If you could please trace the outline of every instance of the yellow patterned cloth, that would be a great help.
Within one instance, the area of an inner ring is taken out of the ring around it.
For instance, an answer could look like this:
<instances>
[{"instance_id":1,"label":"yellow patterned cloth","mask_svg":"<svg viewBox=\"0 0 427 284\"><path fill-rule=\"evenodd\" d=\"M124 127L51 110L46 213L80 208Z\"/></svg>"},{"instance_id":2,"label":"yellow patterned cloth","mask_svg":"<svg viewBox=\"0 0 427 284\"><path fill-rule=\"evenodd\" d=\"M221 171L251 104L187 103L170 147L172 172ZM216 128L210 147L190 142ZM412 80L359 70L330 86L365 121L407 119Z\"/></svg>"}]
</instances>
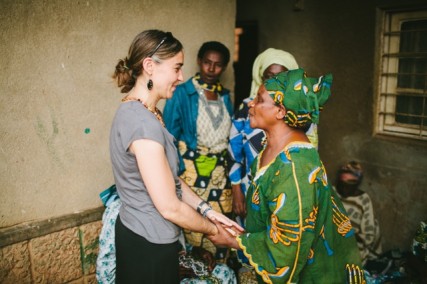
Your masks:
<instances>
[{"instance_id":1,"label":"yellow patterned cloth","mask_svg":"<svg viewBox=\"0 0 427 284\"><path fill-rule=\"evenodd\" d=\"M227 173L227 151L216 154L209 153L207 149L200 148L196 151L186 149L185 144L181 142L179 145L179 150L184 160L186 171L180 176L191 188L195 193L210 204L213 209L230 217L232 210L232 193L230 184ZM205 237L200 233L184 230L185 235L187 242L194 246L201 246L214 254L220 260L227 257L227 250L217 250L215 246Z\"/></svg>"},{"instance_id":2,"label":"yellow patterned cloth","mask_svg":"<svg viewBox=\"0 0 427 284\"><path fill-rule=\"evenodd\" d=\"M247 194L247 204L246 233L237 238L240 246L257 274L259 283L365 283L360 257L351 223L338 197L328 184L326 172L316 150L312 144L303 142L293 142L287 146L270 164L260 168L259 163L262 156L262 151L252 165L252 173L254 177Z\"/></svg>"}]
</instances>

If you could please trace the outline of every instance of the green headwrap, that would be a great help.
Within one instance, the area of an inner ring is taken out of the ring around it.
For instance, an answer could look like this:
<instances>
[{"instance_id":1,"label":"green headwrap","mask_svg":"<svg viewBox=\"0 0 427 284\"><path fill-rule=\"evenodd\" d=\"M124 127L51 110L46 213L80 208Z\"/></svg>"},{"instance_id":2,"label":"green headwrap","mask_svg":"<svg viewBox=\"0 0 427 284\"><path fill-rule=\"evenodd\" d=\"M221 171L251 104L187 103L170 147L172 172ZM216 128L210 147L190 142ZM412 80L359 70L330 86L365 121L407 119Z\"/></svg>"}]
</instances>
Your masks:
<instances>
[{"instance_id":1,"label":"green headwrap","mask_svg":"<svg viewBox=\"0 0 427 284\"><path fill-rule=\"evenodd\" d=\"M285 121L289 126L297 128L307 128L312 122L318 124L319 122L319 113L323 108L323 106L329 98L331 94L332 74L328 74L317 78L307 78L303 69L297 69L280 73L276 76L264 82L265 87L272 97L276 104L284 106L287 112L285 117Z\"/></svg>"}]
</instances>

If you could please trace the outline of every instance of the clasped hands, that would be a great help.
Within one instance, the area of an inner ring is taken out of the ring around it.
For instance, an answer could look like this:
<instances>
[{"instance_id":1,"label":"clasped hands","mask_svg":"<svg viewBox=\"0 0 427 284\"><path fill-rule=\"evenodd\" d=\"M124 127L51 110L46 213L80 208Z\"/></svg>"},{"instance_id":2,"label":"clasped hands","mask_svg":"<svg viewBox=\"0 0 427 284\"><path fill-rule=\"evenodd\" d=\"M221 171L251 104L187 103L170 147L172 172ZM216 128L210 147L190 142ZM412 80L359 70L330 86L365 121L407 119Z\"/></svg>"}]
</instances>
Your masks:
<instances>
[{"instance_id":1,"label":"clasped hands","mask_svg":"<svg viewBox=\"0 0 427 284\"><path fill-rule=\"evenodd\" d=\"M206 215L209 220L216 225L217 229L217 233L212 235L207 235L208 239L217 246L222 247L229 247L239 249L238 244L236 240L236 236L238 236L245 232L243 227L242 227L234 221L230 219L224 215L214 210L210 210Z\"/></svg>"}]
</instances>

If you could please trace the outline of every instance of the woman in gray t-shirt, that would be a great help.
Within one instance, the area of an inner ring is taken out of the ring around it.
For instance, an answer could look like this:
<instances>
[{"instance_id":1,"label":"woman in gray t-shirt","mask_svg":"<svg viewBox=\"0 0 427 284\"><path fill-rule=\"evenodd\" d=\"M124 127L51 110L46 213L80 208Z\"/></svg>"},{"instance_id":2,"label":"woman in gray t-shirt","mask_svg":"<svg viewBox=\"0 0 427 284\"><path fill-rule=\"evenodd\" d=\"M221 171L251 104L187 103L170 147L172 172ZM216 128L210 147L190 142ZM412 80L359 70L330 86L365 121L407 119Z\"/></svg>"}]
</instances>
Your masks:
<instances>
[{"instance_id":1,"label":"woman in gray t-shirt","mask_svg":"<svg viewBox=\"0 0 427 284\"><path fill-rule=\"evenodd\" d=\"M224 226L232 233L237 230L243 230L237 224L214 210L194 193L177 175L178 169L178 158L172 135L165 129L161 114L156 105L159 100L170 98L177 84L183 81L182 69L183 59L182 44L170 34L157 30L147 30L137 35L130 47L128 56L117 63L113 77L123 92L127 94L122 100L113 121L110 136L110 153L115 181L122 204L116 224L115 240L116 244L116 283L179 283L178 253L180 249L178 241L180 227L210 235L218 234L218 228L211 221Z\"/></svg>"}]
</instances>

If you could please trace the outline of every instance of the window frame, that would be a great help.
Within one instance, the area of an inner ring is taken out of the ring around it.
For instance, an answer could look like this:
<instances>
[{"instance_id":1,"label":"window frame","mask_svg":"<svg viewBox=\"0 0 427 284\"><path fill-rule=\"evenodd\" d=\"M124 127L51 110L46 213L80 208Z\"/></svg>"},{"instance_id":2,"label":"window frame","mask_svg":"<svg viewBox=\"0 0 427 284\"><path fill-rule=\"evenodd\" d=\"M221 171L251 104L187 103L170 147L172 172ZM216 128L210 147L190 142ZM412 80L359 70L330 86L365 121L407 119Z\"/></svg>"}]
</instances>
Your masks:
<instances>
[{"instance_id":1,"label":"window frame","mask_svg":"<svg viewBox=\"0 0 427 284\"><path fill-rule=\"evenodd\" d=\"M426 125L423 125L423 118L421 118L421 123L418 125L405 124L396 122L396 106L397 96L402 96L409 93L419 96L427 100L427 87L423 90L398 88L397 84L400 40L400 24L402 20L427 19L427 6L423 5L422 7L402 8L385 8L377 10L376 47L376 68L375 72L376 76L375 102L374 135L403 138L407 140L427 141L427 130ZM397 31L399 36L395 37ZM423 115L427 114L425 109ZM395 74L394 76L389 74Z\"/></svg>"}]
</instances>

